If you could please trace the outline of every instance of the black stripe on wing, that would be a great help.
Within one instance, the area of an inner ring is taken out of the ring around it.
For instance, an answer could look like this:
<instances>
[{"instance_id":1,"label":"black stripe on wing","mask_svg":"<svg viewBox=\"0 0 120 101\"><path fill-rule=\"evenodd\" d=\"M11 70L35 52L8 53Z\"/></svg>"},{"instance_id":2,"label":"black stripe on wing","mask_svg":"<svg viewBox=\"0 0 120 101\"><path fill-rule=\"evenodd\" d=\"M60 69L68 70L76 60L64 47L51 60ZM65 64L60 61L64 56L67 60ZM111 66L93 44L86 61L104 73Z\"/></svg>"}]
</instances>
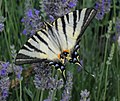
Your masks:
<instances>
[{"instance_id":1,"label":"black stripe on wing","mask_svg":"<svg viewBox=\"0 0 120 101\"><path fill-rule=\"evenodd\" d=\"M40 40L41 41L46 45L47 45L48 49L55 54L57 53L53 52L55 51L51 49L46 41L41 37L39 37L41 36L36 33L35 35L38 36L38 37ZM48 35L45 31L41 30L40 30L47 38L48 36Z\"/></svg>"},{"instance_id":2,"label":"black stripe on wing","mask_svg":"<svg viewBox=\"0 0 120 101\"><path fill-rule=\"evenodd\" d=\"M35 34L36 37L43 43L48 46L48 44L39 34Z\"/></svg>"},{"instance_id":3,"label":"black stripe on wing","mask_svg":"<svg viewBox=\"0 0 120 101\"><path fill-rule=\"evenodd\" d=\"M66 29L67 31L66 26L65 17L63 16L62 15L61 20L62 26L64 35L65 35L66 40L67 42L67 38Z\"/></svg>"},{"instance_id":4,"label":"black stripe on wing","mask_svg":"<svg viewBox=\"0 0 120 101\"><path fill-rule=\"evenodd\" d=\"M79 14L78 18L78 22L80 19L81 11L83 9L80 9L79 11L78 9L78 16Z\"/></svg>"},{"instance_id":5,"label":"black stripe on wing","mask_svg":"<svg viewBox=\"0 0 120 101\"><path fill-rule=\"evenodd\" d=\"M55 44L61 52L62 51L62 48L61 48L62 46L61 46L60 41L62 41L59 39L59 37L58 37L59 35L56 35L56 33L54 31L51 25L49 25L48 23L45 24L47 25L48 28L48 33L50 37L51 38L50 41L53 41L54 43L53 43L53 46ZM53 39L51 40L51 39Z\"/></svg>"},{"instance_id":6,"label":"black stripe on wing","mask_svg":"<svg viewBox=\"0 0 120 101\"><path fill-rule=\"evenodd\" d=\"M87 8L85 13L84 20L83 24L81 28L81 31L77 39L76 44L78 44L80 42L81 38L81 37L88 26L92 20L95 16L97 12L94 8ZM78 11L81 12L81 10Z\"/></svg>"},{"instance_id":7,"label":"black stripe on wing","mask_svg":"<svg viewBox=\"0 0 120 101\"><path fill-rule=\"evenodd\" d=\"M44 62L42 61L47 62L48 61L49 63L49 60L45 59L40 59L28 56L24 54L19 53L16 58L15 63L17 65L28 64L40 62Z\"/></svg>"},{"instance_id":8,"label":"black stripe on wing","mask_svg":"<svg viewBox=\"0 0 120 101\"><path fill-rule=\"evenodd\" d=\"M73 11L73 23L74 21L73 26L73 37L74 35L77 24L77 16L78 18L77 14L77 10L75 11Z\"/></svg>"},{"instance_id":9,"label":"black stripe on wing","mask_svg":"<svg viewBox=\"0 0 120 101\"><path fill-rule=\"evenodd\" d=\"M56 19L55 21L55 27L58 32L58 23Z\"/></svg>"},{"instance_id":10,"label":"black stripe on wing","mask_svg":"<svg viewBox=\"0 0 120 101\"><path fill-rule=\"evenodd\" d=\"M36 42L39 43L36 39L36 37L35 39L33 35L31 38Z\"/></svg>"},{"instance_id":11,"label":"black stripe on wing","mask_svg":"<svg viewBox=\"0 0 120 101\"><path fill-rule=\"evenodd\" d=\"M32 45L30 42L26 42L26 45L30 48L35 50L33 51L39 52L45 54L46 54L46 53Z\"/></svg>"},{"instance_id":12,"label":"black stripe on wing","mask_svg":"<svg viewBox=\"0 0 120 101\"><path fill-rule=\"evenodd\" d=\"M69 23L69 14L66 14L66 18L68 23Z\"/></svg>"},{"instance_id":13,"label":"black stripe on wing","mask_svg":"<svg viewBox=\"0 0 120 101\"><path fill-rule=\"evenodd\" d=\"M92 20L95 16L97 12L96 10L92 8L91 10L91 8L87 8L86 12L85 13L84 21L82 26L80 36L78 37L81 37L88 26Z\"/></svg>"}]
</instances>

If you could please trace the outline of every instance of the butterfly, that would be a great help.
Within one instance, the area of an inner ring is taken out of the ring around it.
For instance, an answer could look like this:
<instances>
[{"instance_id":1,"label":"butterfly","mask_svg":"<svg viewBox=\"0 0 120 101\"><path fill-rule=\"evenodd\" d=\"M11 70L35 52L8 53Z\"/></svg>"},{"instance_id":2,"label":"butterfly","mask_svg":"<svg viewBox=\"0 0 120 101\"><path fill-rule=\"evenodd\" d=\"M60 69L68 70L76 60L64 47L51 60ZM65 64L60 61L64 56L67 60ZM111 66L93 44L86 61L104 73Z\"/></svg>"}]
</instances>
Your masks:
<instances>
[{"instance_id":1,"label":"butterfly","mask_svg":"<svg viewBox=\"0 0 120 101\"><path fill-rule=\"evenodd\" d=\"M28 40L19 51L16 57L15 64L19 65L23 64L27 64L41 62L45 62L49 64L50 65L54 65L57 70L58 68L65 77L65 63L68 62L78 64L81 66L80 62L79 61L79 56L77 51L78 51L80 47L79 43L84 32L88 26L89 24L95 16L97 11L93 8L84 8L82 9L76 10L58 18L51 24L47 22L44 22L45 27L42 29L38 31L30 38Z\"/></svg>"}]
</instances>

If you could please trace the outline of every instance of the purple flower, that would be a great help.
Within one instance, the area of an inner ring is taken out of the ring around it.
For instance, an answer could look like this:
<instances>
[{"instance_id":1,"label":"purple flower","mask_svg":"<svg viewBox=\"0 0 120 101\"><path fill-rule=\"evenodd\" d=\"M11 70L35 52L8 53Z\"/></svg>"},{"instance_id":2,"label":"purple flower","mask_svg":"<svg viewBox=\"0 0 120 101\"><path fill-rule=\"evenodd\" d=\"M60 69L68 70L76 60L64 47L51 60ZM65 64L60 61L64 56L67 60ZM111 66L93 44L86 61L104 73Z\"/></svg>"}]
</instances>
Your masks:
<instances>
[{"instance_id":1,"label":"purple flower","mask_svg":"<svg viewBox=\"0 0 120 101\"><path fill-rule=\"evenodd\" d=\"M68 0L62 0L63 4L64 3Z\"/></svg>"},{"instance_id":2,"label":"purple flower","mask_svg":"<svg viewBox=\"0 0 120 101\"><path fill-rule=\"evenodd\" d=\"M53 16L51 15L49 15L49 18L52 23L54 20L55 20Z\"/></svg>"},{"instance_id":3,"label":"purple flower","mask_svg":"<svg viewBox=\"0 0 120 101\"><path fill-rule=\"evenodd\" d=\"M10 83L9 78L10 77L5 77L1 79L0 82L0 89L2 90L7 89L8 91Z\"/></svg>"},{"instance_id":4,"label":"purple flower","mask_svg":"<svg viewBox=\"0 0 120 101\"><path fill-rule=\"evenodd\" d=\"M5 62L7 63L2 63L2 69L0 71L0 76L3 77L8 75L8 68L7 67L9 66L9 62Z\"/></svg>"},{"instance_id":5,"label":"purple flower","mask_svg":"<svg viewBox=\"0 0 120 101\"><path fill-rule=\"evenodd\" d=\"M0 23L0 31L1 33L4 29L4 24L2 23Z\"/></svg>"},{"instance_id":6,"label":"purple flower","mask_svg":"<svg viewBox=\"0 0 120 101\"><path fill-rule=\"evenodd\" d=\"M118 35L120 35L120 19L118 18L117 17L116 24L116 30Z\"/></svg>"},{"instance_id":7,"label":"purple flower","mask_svg":"<svg viewBox=\"0 0 120 101\"><path fill-rule=\"evenodd\" d=\"M28 17L33 18L33 14L32 9L29 9L26 13Z\"/></svg>"},{"instance_id":8,"label":"purple flower","mask_svg":"<svg viewBox=\"0 0 120 101\"><path fill-rule=\"evenodd\" d=\"M8 90L4 89L2 93L3 98L6 99L4 98L8 97Z\"/></svg>"},{"instance_id":9,"label":"purple flower","mask_svg":"<svg viewBox=\"0 0 120 101\"><path fill-rule=\"evenodd\" d=\"M7 70L4 68L0 70L0 76L6 76L7 74Z\"/></svg>"},{"instance_id":10,"label":"purple flower","mask_svg":"<svg viewBox=\"0 0 120 101\"><path fill-rule=\"evenodd\" d=\"M1 33L4 29L4 24L5 18L2 16L0 16L0 31Z\"/></svg>"},{"instance_id":11,"label":"purple flower","mask_svg":"<svg viewBox=\"0 0 120 101\"><path fill-rule=\"evenodd\" d=\"M110 0L104 0L96 2L95 7L96 11L97 9L96 19L101 20L102 20L106 12L107 14L110 10L110 2L111 4Z\"/></svg>"},{"instance_id":12,"label":"purple flower","mask_svg":"<svg viewBox=\"0 0 120 101\"><path fill-rule=\"evenodd\" d=\"M118 18L117 17L116 24L116 29L117 35L115 35L115 37L117 41L119 46L120 46L120 19Z\"/></svg>"},{"instance_id":13,"label":"purple flower","mask_svg":"<svg viewBox=\"0 0 120 101\"><path fill-rule=\"evenodd\" d=\"M27 35L27 30L25 28L22 33L25 35Z\"/></svg>"},{"instance_id":14,"label":"purple flower","mask_svg":"<svg viewBox=\"0 0 120 101\"><path fill-rule=\"evenodd\" d=\"M40 11L36 9L34 9L35 15L38 16L39 16Z\"/></svg>"},{"instance_id":15,"label":"purple flower","mask_svg":"<svg viewBox=\"0 0 120 101\"><path fill-rule=\"evenodd\" d=\"M65 88L62 94L62 99L59 101L70 101L71 97L72 88L73 84L72 79L73 81L73 74L72 73L68 71L67 74L66 84L64 88Z\"/></svg>"},{"instance_id":16,"label":"purple flower","mask_svg":"<svg viewBox=\"0 0 120 101\"><path fill-rule=\"evenodd\" d=\"M44 25L44 21L46 20L46 21L51 23L52 22L57 18L71 11L71 8L75 7L77 2L77 0L60 0L59 2L59 0L52 2L54 1L47 0L43 0L42 4L41 2L42 7L43 7L41 11L40 11L36 9L32 9L32 5L31 7L30 2L29 4L26 8L24 19L23 17L21 21L23 23L25 27L23 31L23 34L26 35L31 36L36 33L36 31L40 30L43 25ZM45 13L44 15L42 10L44 10L46 14ZM48 16L45 16L46 15ZM49 19L46 19L47 18Z\"/></svg>"},{"instance_id":17,"label":"purple flower","mask_svg":"<svg viewBox=\"0 0 120 101\"><path fill-rule=\"evenodd\" d=\"M21 22L24 23L25 21L24 17L23 19L22 17Z\"/></svg>"},{"instance_id":18,"label":"purple flower","mask_svg":"<svg viewBox=\"0 0 120 101\"><path fill-rule=\"evenodd\" d=\"M5 62L7 63L3 63L2 66L3 68L7 68L9 66L9 62Z\"/></svg>"},{"instance_id":19,"label":"purple flower","mask_svg":"<svg viewBox=\"0 0 120 101\"><path fill-rule=\"evenodd\" d=\"M33 81L35 86L36 86L37 89L51 89L49 90L54 89L52 90L57 89L58 89L62 88L63 84L63 80L60 79L59 81L56 76L56 78L53 78L51 72L51 67L50 67L43 63L41 64L37 63L39 64L34 64L33 67L34 65L35 74L34 81Z\"/></svg>"},{"instance_id":20,"label":"purple flower","mask_svg":"<svg viewBox=\"0 0 120 101\"><path fill-rule=\"evenodd\" d=\"M103 8L104 6L104 12L107 13L110 11L111 1L112 0L103 0L104 4Z\"/></svg>"},{"instance_id":21,"label":"purple flower","mask_svg":"<svg viewBox=\"0 0 120 101\"><path fill-rule=\"evenodd\" d=\"M72 8L76 6L76 3L71 1L71 2L68 3L68 5L71 9Z\"/></svg>"},{"instance_id":22,"label":"purple flower","mask_svg":"<svg viewBox=\"0 0 120 101\"><path fill-rule=\"evenodd\" d=\"M15 66L13 67L16 77L18 77L16 78L20 80L21 78L22 70L23 70L22 66Z\"/></svg>"},{"instance_id":23,"label":"purple flower","mask_svg":"<svg viewBox=\"0 0 120 101\"><path fill-rule=\"evenodd\" d=\"M103 7L103 1L102 3L98 2L96 2L95 7L95 9L97 9L96 19L101 20L103 19L105 13Z\"/></svg>"},{"instance_id":24,"label":"purple flower","mask_svg":"<svg viewBox=\"0 0 120 101\"><path fill-rule=\"evenodd\" d=\"M119 47L120 47L120 36L118 36L118 41L117 39Z\"/></svg>"},{"instance_id":25,"label":"purple flower","mask_svg":"<svg viewBox=\"0 0 120 101\"><path fill-rule=\"evenodd\" d=\"M0 97L0 101L2 100L6 100L7 96L8 98L8 93L10 85L10 82L9 77L5 77L1 79L0 82L0 90L1 94Z\"/></svg>"},{"instance_id":26,"label":"purple flower","mask_svg":"<svg viewBox=\"0 0 120 101\"><path fill-rule=\"evenodd\" d=\"M0 71L0 93L1 93L0 97L0 101L2 100L6 100L7 95L8 97L8 92L10 84L9 78L8 75L9 71L10 73L8 66L9 68L10 63L9 65L9 62L4 63L0 64L2 65L2 67Z\"/></svg>"},{"instance_id":27,"label":"purple flower","mask_svg":"<svg viewBox=\"0 0 120 101\"><path fill-rule=\"evenodd\" d=\"M52 99L46 99L43 101L52 101Z\"/></svg>"},{"instance_id":28,"label":"purple flower","mask_svg":"<svg viewBox=\"0 0 120 101\"><path fill-rule=\"evenodd\" d=\"M24 18L21 19L21 21L24 25L25 27L22 33L25 35L33 36L31 35L35 34L36 31L41 29L41 26L43 26L43 22L41 21L41 17L39 16L40 12L40 11L36 9L30 9L32 8L26 10Z\"/></svg>"},{"instance_id":29,"label":"purple flower","mask_svg":"<svg viewBox=\"0 0 120 101\"><path fill-rule=\"evenodd\" d=\"M52 2L48 0L43 0L43 6L45 11L47 15L47 16L51 15L55 18L59 17L71 11L71 8L75 7L77 2L77 0L59 0Z\"/></svg>"},{"instance_id":30,"label":"purple flower","mask_svg":"<svg viewBox=\"0 0 120 101\"><path fill-rule=\"evenodd\" d=\"M82 90L80 94L81 96L81 97L80 101L90 101L89 94L90 94L89 90L88 92L86 88L83 92Z\"/></svg>"}]
</instances>

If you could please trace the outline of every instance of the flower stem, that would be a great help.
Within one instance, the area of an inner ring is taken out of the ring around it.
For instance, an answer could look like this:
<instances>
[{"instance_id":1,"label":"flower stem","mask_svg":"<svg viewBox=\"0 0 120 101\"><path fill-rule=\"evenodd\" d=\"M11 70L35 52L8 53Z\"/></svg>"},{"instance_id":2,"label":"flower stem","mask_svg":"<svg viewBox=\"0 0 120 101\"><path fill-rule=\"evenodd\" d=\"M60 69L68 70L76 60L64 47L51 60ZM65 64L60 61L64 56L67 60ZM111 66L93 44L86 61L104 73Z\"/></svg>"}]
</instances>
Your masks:
<instances>
[{"instance_id":1,"label":"flower stem","mask_svg":"<svg viewBox=\"0 0 120 101\"><path fill-rule=\"evenodd\" d=\"M42 89L40 99L40 101L43 101L43 97L44 89Z\"/></svg>"},{"instance_id":2,"label":"flower stem","mask_svg":"<svg viewBox=\"0 0 120 101\"><path fill-rule=\"evenodd\" d=\"M22 101L22 84L20 79L20 101Z\"/></svg>"},{"instance_id":3,"label":"flower stem","mask_svg":"<svg viewBox=\"0 0 120 101\"><path fill-rule=\"evenodd\" d=\"M98 91L97 96L98 94L97 101L98 101L100 92L101 85L102 81L101 83L104 72L105 66L107 55L108 42L108 37L106 41L105 50L104 61L102 67L103 65L102 70L102 72L100 76L100 82L98 86Z\"/></svg>"}]
</instances>

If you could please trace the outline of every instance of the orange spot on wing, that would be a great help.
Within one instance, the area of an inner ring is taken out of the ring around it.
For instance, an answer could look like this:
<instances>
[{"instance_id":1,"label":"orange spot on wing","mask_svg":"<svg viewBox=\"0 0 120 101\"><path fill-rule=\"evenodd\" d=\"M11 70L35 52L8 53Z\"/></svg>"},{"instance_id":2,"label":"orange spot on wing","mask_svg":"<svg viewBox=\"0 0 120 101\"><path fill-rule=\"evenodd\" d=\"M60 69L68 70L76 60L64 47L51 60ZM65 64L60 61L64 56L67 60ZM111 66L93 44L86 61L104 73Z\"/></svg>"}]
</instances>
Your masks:
<instances>
[{"instance_id":1,"label":"orange spot on wing","mask_svg":"<svg viewBox=\"0 0 120 101\"><path fill-rule=\"evenodd\" d=\"M58 54L58 58L60 59L60 54Z\"/></svg>"},{"instance_id":2,"label":"orange spot on wing","mask_svg":"<svg viewBox=\"0 0 120 101\"><path fill-rule=\"evenodd\" d=\"M63 52L68 52L69 53L71 51L67 50L63 50Z\"/></svg>"}]
</instances>

